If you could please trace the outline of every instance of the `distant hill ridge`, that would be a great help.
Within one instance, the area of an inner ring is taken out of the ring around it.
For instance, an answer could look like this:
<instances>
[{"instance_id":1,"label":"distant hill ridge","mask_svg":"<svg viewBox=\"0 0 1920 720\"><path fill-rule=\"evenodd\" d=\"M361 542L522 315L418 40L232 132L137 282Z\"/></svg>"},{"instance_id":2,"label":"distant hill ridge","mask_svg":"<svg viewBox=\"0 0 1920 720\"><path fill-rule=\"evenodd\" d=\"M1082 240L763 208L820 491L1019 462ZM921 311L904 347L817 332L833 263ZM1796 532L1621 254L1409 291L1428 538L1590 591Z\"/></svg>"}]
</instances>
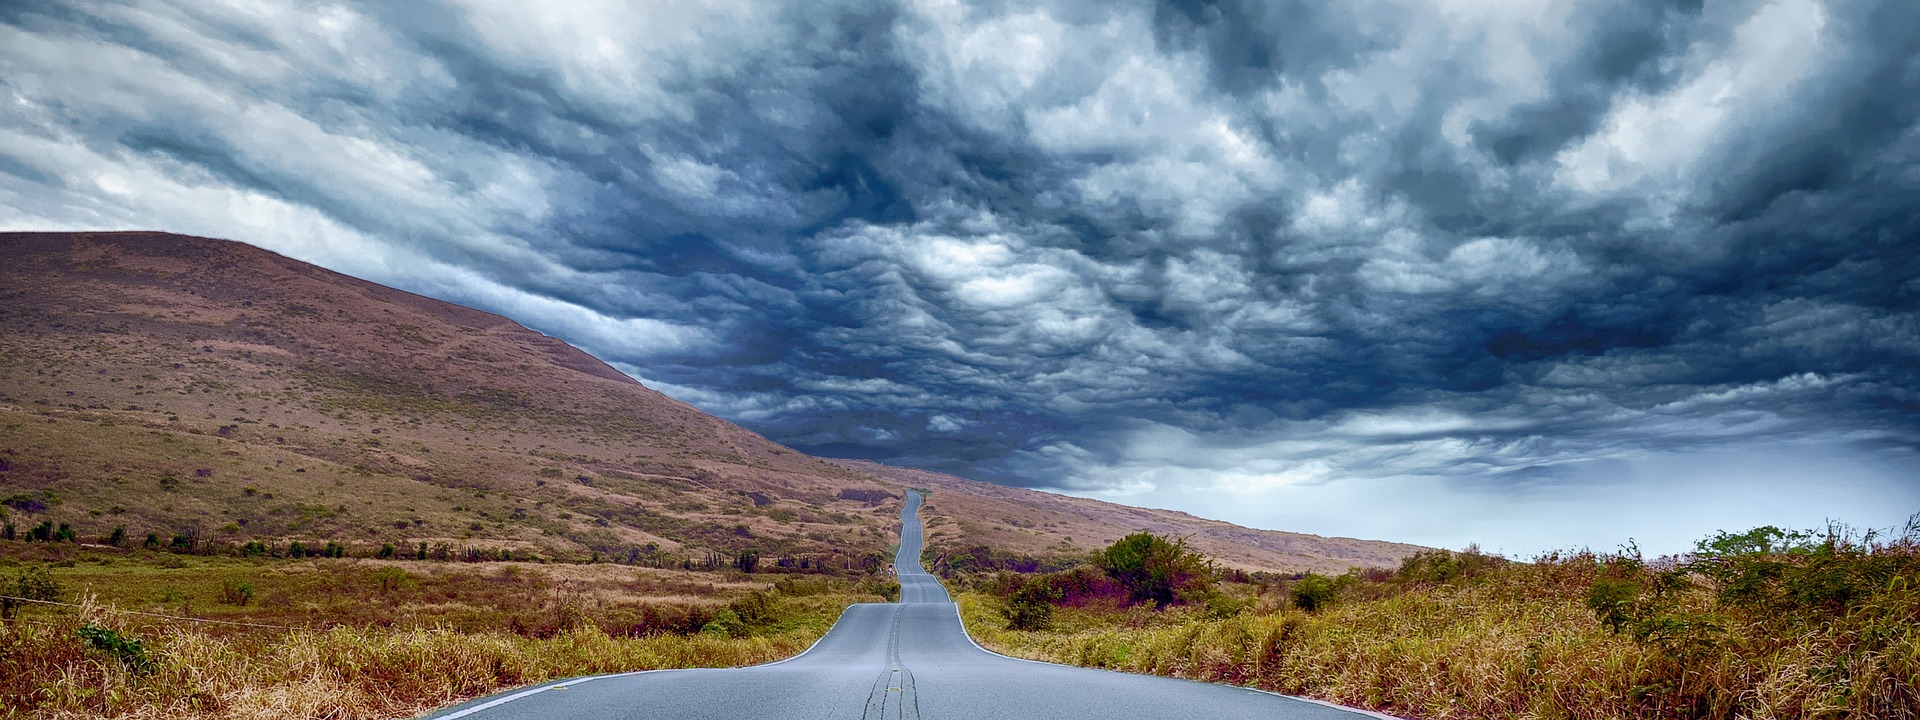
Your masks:
<instances>
[{"instance_id":1,"label":"distant hill ridge","mask_svg":"<svg viewBox=\"0 0 1920 720\"><path fill-rule=\"evenodd\" d=\"M928 512L933 543L986 543L1018 552L1080 553L1140 528L1181 535L1228 565L1282 571L1390 565L1419 547L1250 529L1184 515L996 486L922 471L809 457L656 392L578 349L500 316L371 283L233 241L144 232L0 234L0 486L12 524L59 519L89 539L123 526L131 536L185 534L197 542L321 540L497 550L528 555L672 563L755 550L771 562L848 563L885 553L892 532L891 502L909 484L937 490Z\"/></svg>"}]
</instances>

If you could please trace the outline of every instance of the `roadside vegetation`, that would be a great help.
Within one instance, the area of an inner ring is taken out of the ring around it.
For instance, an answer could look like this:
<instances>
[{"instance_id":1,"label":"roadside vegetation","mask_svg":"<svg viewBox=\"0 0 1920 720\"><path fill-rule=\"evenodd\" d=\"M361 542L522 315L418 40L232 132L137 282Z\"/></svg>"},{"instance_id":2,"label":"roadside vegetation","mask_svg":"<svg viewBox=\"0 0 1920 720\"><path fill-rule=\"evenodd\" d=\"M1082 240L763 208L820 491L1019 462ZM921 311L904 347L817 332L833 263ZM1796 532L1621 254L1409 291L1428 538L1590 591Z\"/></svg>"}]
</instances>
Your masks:
<instances>
[{"instance_id":1,"label":"roadside vegetation","mask_svg":"<svg viewBox=\"0 0 1920 720\"><path fill-rule=\"evenodd\" d=\"M1045 571L1015 572L975 562L967 572L948 572L970 634L992 650L1027 658L1249 686L1417 718L1846 718L1899 720L1920 717L1920 529L1919 516L1900 533L1856 533L1843 527L1797 533L1770 527L1713 536L1686 555L1647 560L1632 546L1615 553L1556 553L1521 562L1475 552L1434 551L1408 558L1397 570L1355 570L1339 576L1248 574L1211 568L1177 540L1131 536L1095 557Z\"/></svg>"},{"instance_id":2,"label":"roadside vegetation","mask_svg":"<svg viewBox=\"0 0 1920 720\"><path fill-rule=\"evenodd\" d=\"M664 668L756 664L794 655L822 636L848 604L897 598L898 586L874 571L783 568L736 557L711 569L668 569L625 565L399 559L379 550L311 553L299 558L240 553L210 555L19 541L0 543L0 597L0 657L0 718L400 718L510 687L579 675Z\"/></svg>"}]
</instances>

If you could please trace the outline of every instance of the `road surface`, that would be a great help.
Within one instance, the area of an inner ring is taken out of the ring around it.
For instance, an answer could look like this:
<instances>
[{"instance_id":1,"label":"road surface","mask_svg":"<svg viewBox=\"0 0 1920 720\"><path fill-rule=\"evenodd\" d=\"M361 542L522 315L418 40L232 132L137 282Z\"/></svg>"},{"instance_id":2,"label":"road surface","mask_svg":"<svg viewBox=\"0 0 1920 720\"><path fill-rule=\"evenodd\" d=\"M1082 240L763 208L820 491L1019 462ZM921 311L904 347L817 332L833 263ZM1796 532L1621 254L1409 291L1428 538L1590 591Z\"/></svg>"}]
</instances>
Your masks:
<instances>
[{"instance_id":1,"label":"road surface","mask_svg":"<svg viewBox=\"0 0 1920 720\"><path fill-rule=\"evenodd\" d=\"M571 679L481 698L428 716L434 720L685 719L851 720L990 719L1122 720L1132 718L1258 718L1262 720L1360 720L1370 715L1242 688L1026 661L988 653L968 639L946 589L919 565L922 543L918 493L910 493L902 513L901 541L895 563L902 587L901 603L852 605L827 634L808 651L785 661L745 668L669 670Z\"/></svg>"}]
</instances>

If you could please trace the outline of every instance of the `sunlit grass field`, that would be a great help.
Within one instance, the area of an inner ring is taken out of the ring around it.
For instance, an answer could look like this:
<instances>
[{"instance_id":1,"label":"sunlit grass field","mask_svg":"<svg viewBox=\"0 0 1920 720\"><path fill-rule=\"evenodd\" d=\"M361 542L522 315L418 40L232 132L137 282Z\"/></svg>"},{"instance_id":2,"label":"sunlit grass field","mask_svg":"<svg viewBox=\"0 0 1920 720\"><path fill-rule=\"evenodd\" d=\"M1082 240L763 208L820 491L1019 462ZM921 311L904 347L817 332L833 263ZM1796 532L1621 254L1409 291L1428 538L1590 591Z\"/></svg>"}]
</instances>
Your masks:
<instances>
[{"instance_id":1,"label":"sunlit grass field","mask_svg":"<svg viewBox=\"0 0 1920 720\"><path fill-rule=\"evenodd\" d=\"M207 557L144 551L85 550L39 543L0 543L0 594L32 593L35 581L52 580L58 604L15 602L10 619L0 625L0 718L406 718L499 689L586 674L667 668L756 664L794 655L822 636L849 603L885 600L893 587L873 577L667 570L624 566L317 558L310 559Z\"/></svg>"},{"instance_id":2,"label":"sunlit grass field","mask_svg":"<svg viewBox=\"0 0 1920 720\"><path fill-rule=\"evenodd\" d=\"M1523 563L1470 554L1434 553L1411 558L1398 572L1351 573L1324 585L1332 594L1302 592L1312 579L1220 584L1213 601L1154 609L1113 598L1083 598L1054 607L1047 630L1009 630L1007 580L983 581L958 597L968 629L983 645L1006 654L1072 664L1249 686L1421 718L1843 718L1899 720L1920 717L1920 547L1912 531L1890 541L1846 537L1723 535L1694 555L1649 562L1632 553L1551 555Z\"/></svg>"}]
</instances>

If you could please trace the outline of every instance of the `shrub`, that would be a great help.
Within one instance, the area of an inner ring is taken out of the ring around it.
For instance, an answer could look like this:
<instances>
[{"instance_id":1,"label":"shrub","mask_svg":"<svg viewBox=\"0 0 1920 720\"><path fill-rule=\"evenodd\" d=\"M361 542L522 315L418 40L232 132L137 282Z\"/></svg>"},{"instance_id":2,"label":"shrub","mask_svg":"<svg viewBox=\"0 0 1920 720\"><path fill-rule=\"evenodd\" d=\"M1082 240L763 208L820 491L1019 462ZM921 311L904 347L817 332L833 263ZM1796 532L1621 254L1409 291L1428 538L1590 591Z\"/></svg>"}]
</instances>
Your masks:
<instances>
[{"instance_id":1,"label":"shrub","mask_svg":"<svg viewBox=\"0 0 1920 720\"><path fill-rule=\"evenodd\" d=\"M408 584L408 577L405 571L394 567L385 567L377 571L375 575L377 584L381 590L390 592L400 589Z\"/></svg>"},{"instance_id":2,"label":"shrub","mask_svg":"<svg viewBox=\"0 0 1920 720\"><path fill-rule=\"evenodd\" d=\"M220 592L220 601L225 604L239 606L245 606L251 603L254 597L254 590L250 585L229 579L223 582Z\"/></svg>"},{"instance_id":3,"label":"shrub","mask_svg":"<svg viewBox=\"0 0 1920 720\"><path fill-rule=\"evenodd\" d=\"M155 667L143 644L139 639L123 635L113 630L88 624L76 629L76 636L87 641L90 646L115 658L129 670L137 674L143 675L152 673Z\"/></svg>"},{"instance_id":4,"label":"shrub","mask_svg":"<svg viewBox=\"0 0 1920 720\"><path fill-rule=\"evenodd\" d=\"M1312 573L1308 573L1294 583L1290 591L1290 596L1295 607L1305 611L1312 612L1326 607L1334 602L1338 595L1338 589L1332 578Z\"/></svg>"},{"instance_id":5,"label":"shrub","mask_svg":"<svg viewBox=\"0 0 1920 720\"><path fill-rule=\"evenodd\" d=\"M1050 627L1054 601L1060 599L1062 593L1045 578L1028 578L1009 595L1006 605L1000 610L1007 621L1007 628L1013 630L1044 630Z\"/></svg>"},{"instance_id":6,"label":"shrub","mask_svg":"<svg viewBox=\"0 0 1920 720\"><path fill-rule=\"evenodd\" d=\"M773 598L765 592L755 591L746 596L730 603L729 607L742 622L749 626L762 626L775 620L776 616Z\"/></svg>"},{"instance_id":7,"label":"shrub","mask_svg":"<svg viewBox=\"0 0 1920 720\"><path fill-rule=\"evenodd\" d=\"M59 602L63 594L62 589L45 567L36 565L11 573L0 580L0 597L0 614L0 618L11 619L17 607L30 601Z\"/></svg>"},{"instance_id":8,"label":"shrub","mask_svg":"<svg viewBox=\"0 0 1920 720\"><path fill-rule=\"evenodd\" d=\"M731 637L735 638L746 637L749 628L731 608L721 608L700 630L700 634L718 637Z\"/></svg>"},{"instance_id":9,"label":"shrub","mask_svg":"<svg viewBox=\"0 0 1920 720\"><path fill-rule=\"evenodd\" d=\"M1187 548L1183 539L1169 540L1147 532L1129 535L1114 543L1095 557L1095 564L1128 590L1132 602L1151 601L1161 607L1201 595L1211 587L1212 567L1204 556Z\"/></svg>"},{"instance_id":10,"label":"shrub","mask_svg":"<svg viewBox=\"0 0 1920 720\"><path fill-rule=\"evenodd\" d=\"M1505 565L1507 561L1503 558L1483 554L1470 547L1467 551L1456 553L1444 550L1422 551L1404 559L1393 576L1395 581L1410 585L1437 585L1473 577L1487 570Z\"/></svg>"}]
</instances>

